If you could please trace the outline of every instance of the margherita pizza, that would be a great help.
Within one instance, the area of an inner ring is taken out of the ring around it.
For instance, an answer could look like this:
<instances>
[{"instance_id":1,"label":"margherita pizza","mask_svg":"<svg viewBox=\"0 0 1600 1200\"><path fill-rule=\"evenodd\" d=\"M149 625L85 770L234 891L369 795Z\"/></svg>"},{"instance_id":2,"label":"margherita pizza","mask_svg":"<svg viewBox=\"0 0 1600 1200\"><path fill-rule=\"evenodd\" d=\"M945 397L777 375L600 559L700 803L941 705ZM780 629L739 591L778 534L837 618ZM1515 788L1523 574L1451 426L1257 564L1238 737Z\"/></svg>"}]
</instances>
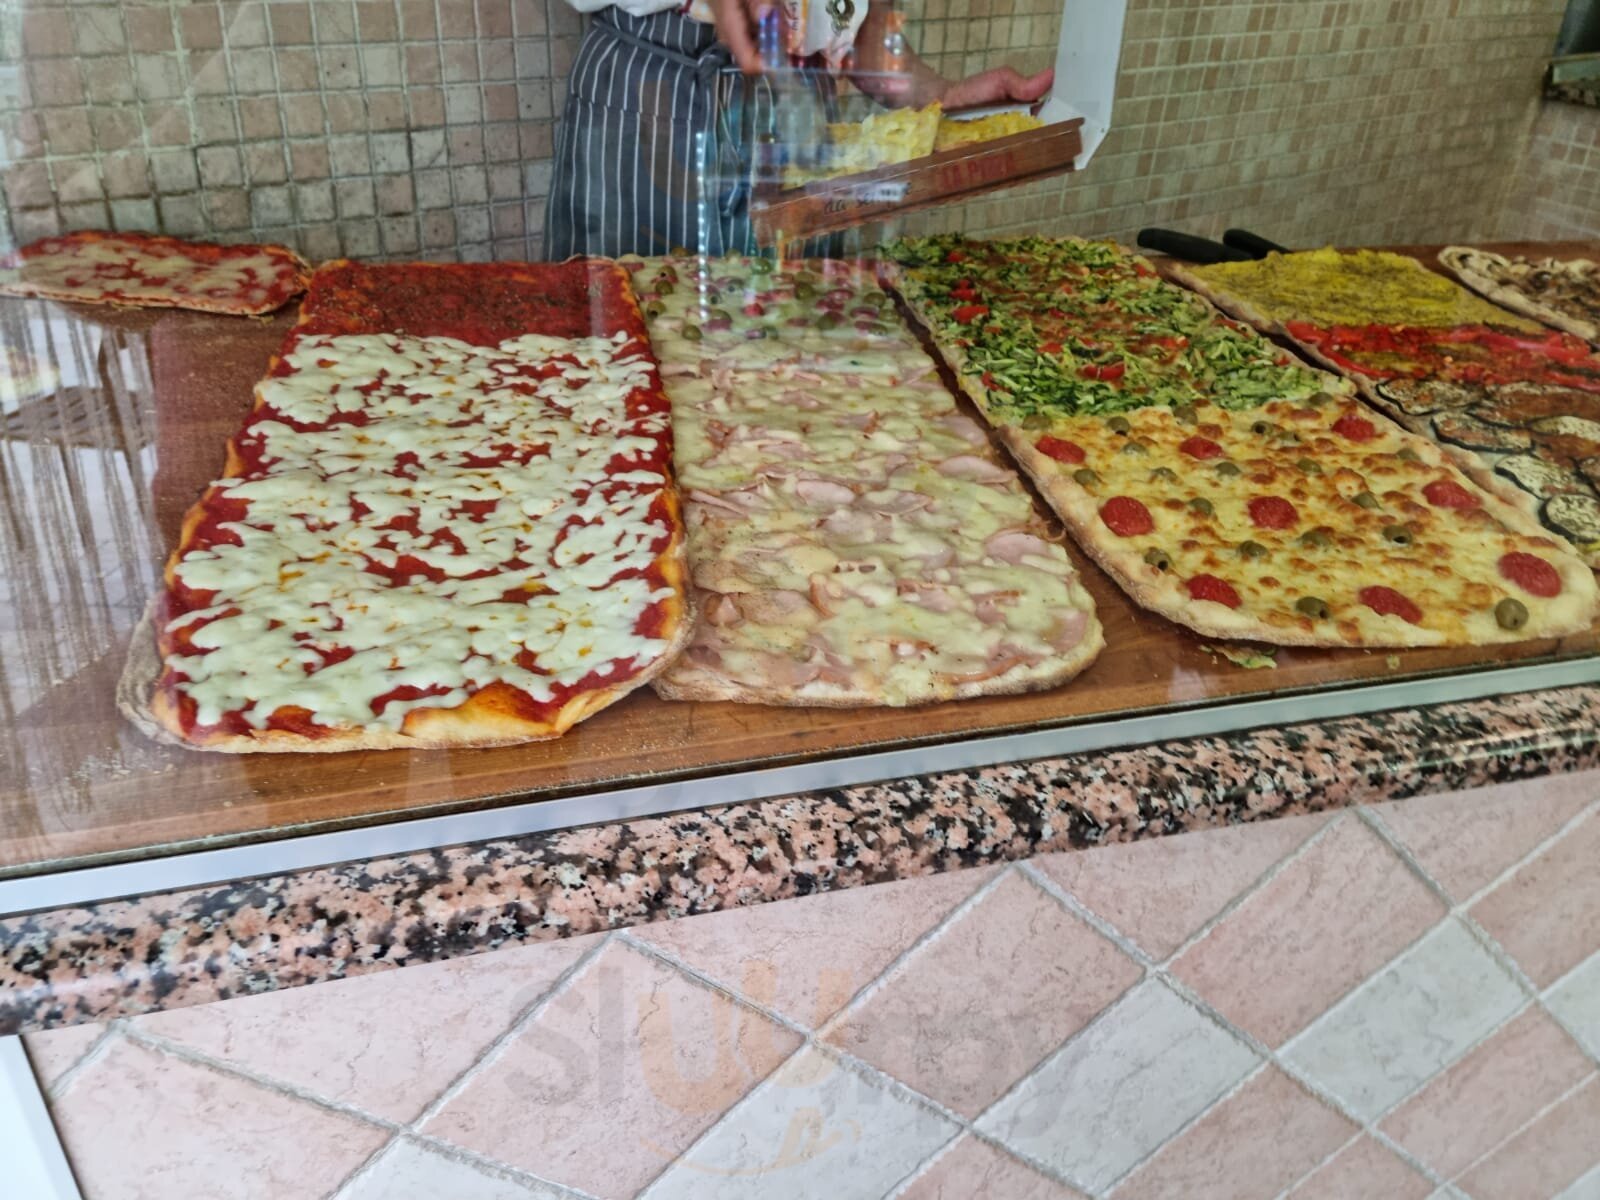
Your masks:
<instances>
[{"instance_id":1,"label":"margherita pizza","mask_svg":"<svg viewBox=\"0 0 1600 1200\"><path fill-rule=\"evenodd\" d=\"M898 242L893 275L966 388L1084 547L1139 603L1210 636L1248 638L1284 644L1398 646L1492 643L1587 629L1600 602L1593 574L1520 512L1472 485L1436 447L1361 409L1342 380L1285 361L1274 348L1158 278L1147 263L1108 244L1035 239L985 243L949 237Z\"/></svg>"},{"instance_id":2,"label":"margherita pizza","mask_svg":"<svg viewBox=\"0 0 1600 1200\"><path fill-rule=\"evenodd\" d=\"M816 261L772 273L739 260L709 262L704 270L730 310L699 338L684 338L686 311L678 297L699 293L694 262L650 260L637 269L672 405L700 627L685 653L653 684L664 697L805 705L901 705L1046 688L1066 682L1091 662L1103 644L1102 630L1065 548L1051 538L1019 476L957 405L871 275L847 264ZM793 339L775 362L769 338L742 336L775 318Z\"/></svg>"},{"instance_id":3,"label":"margherita pizza","mask_svg":"<svg viewBox=\"0 0 1600 1200\"><path fill-rule=\"evenodd\" d=\"M330 265L317 273L301 320L256 392L255 406L229 448L225 472L189 513L168 567L158 635L159 675L149 695L124 687L134 717L196 747L235 752L490 745L555 736L658 673L688 636L681 529L671 477L670 414L624 272L613 265L575 261L563 265Z\"/></svg>"},{"instance_id":4,"label":"margherita pizza","mask_svg":"<svg viewBox=\"0 0 1600 1200\"><path fill-rule=\"evenodd\" d=\"M1522 257L1512 258L1474 247L1450 246L1440 253L1438 260L1468 286L1498 304L1600 345L1600 263L1585 259L1548 259L1536 261Z\"/></svg>"},{"instance_id":5,"label":"margherita pizza","mask_svg":"<svg viewBox=\"0 0 1600 1200\"><path fill-rule=\"evenodd\" d=\"M0 259L0 293L76 302L141 307L175 307L233 315L259 315L275 311L305 290L310 268L300 257L282 246L230 245L187 241L161 235L86 231L42 239Z\"/></svg>"}]
</instances>

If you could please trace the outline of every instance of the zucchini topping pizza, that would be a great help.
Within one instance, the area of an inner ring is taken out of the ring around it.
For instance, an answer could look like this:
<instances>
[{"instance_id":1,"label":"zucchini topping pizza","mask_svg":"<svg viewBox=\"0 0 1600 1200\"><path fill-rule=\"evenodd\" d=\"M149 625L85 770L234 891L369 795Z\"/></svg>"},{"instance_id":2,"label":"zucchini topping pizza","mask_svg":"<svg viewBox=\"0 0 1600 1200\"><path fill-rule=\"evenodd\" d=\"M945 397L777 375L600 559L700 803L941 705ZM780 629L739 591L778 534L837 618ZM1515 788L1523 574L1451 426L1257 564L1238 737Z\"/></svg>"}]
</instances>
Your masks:
<instances>
[{"instance_id":1,"label":"zucchini topping pizza","mask_svg":"<svg viewBox=\"0 0 1600 1200\"><path fill-rule=\"evenodd\" d=\"M724 296L738 295L757 277L764 307L810 312L783 361L772 361L767 340L742 336L771 314L745 314L693 341L683 338L684 310L661 285L663 274L682 284L694 264L649 260L635 269L655 338L670 393L700 624L688 649L653 685L665 697L809 705L899 705L1046 688L1065 682L1090 663L1103 645L1102 629L1065 549L1051 538L1019 477L993 450L983 429L962 413L872 277L849 264L817 261L770 273L743 261L712 261L705 267ZM870 328L817 318L839 312ZM796 304L795 287L816 289Z\"/></svg>"},{"instance_id":2,"label":"zucchini topping pizza","mask_svg":"<svg viewBox=\"0 0 1600 1200\"><path fill-rule=\"evenodd\" d=\"M671 478L670 414L624 273L616 266L576 261L557 266L330 265L316 274L303 317L256 391L255 406L229 447L226 471L187 516L181 541L167 565L159 673L147 711L166 732L202 748L237 752L499 744L554 736L655 675L687 636L680 525ZM551 309L562 295L587 302ZM486 293L503 302L480 308Z\"/></svg>"},{"instance_id":3,"label":"zucchini topping pizza","mask_svg":"<svg viewBox=\"0 0 1600 1200\"><path fill-rule=\"evenodd\" d=\"M1557 259L1531 260L1524 257L1511 258L1474 247L1452 246L1439 253L1440 262L1465 284L1496 303L1600 345L1600 263L1584 259Z\"/></svg>"},{"instance_id":4,"label":"zucchini topping pizza","mask_svg":"<svg viewBox=\"0 0 1600 1200\"><path fill-rule=\"evenodd\" d=\"M1406 428L1443 444L1477 483L1571 543L1591 566L1600 565L1600 355L1572 334L1548 331L1514 332L1482 325L1430 325L1423 322L1455 315L1459 310L1399 304L1380 290L1364 302L1360 285L1373 274L1356 270L1334 289L1343 297L1337 313L1353 323L1319 325L1302 306L1297 317L1269 321L1251 284L1236 294L1231 274L1219 281L1220 267L1173 268L1176 277L1197 280L1224 308L1284 332L1309 355L1352 378L1370 401ZM1397 255L1340 255L1325 250L1329 271L1374 259L1399 259ZM1404 260L1443 287L1466 297L1465 290L1411 260ZM1276 256L1284 270L1304 255ZM1383 324L1408 314L1409 322ZM1515 318L1497 316L1501 326Z\"/></svg>"},{"instance_id":5,"label":"zucchini topping pizza","mask_svg":"<svg viewBox=\"0 0 1600 1200\"><path fill-rule=\"evenodd\" d=\"M949 236L895 242L890 272L966 388L1087 551L1141 604L1208 635L1290 644L1396 646L1492 643L1581 631L1589 626L1600 600L1593 574L1517 510L1473 486L1438 449L1359 406L1345 382L1291 362L1271 345L1160 278L1146 262L1107 243L1030 238L986 243Z\"/></svg>"},{"instance_id":6,"label":"zucchini topping pizza","mask_svg":"<svg viewBox=\"0 0 1600 1200\"><path fill-rule=\"evenodd\" d=\"M42 239L0 259L0 293L68 301L142 307L176 307L233 315L259 315L275 311L305 290L310 268L300 257L282 246L228 245L187 241L160 235L86 231Z\"/></svg>"}]
</instances>

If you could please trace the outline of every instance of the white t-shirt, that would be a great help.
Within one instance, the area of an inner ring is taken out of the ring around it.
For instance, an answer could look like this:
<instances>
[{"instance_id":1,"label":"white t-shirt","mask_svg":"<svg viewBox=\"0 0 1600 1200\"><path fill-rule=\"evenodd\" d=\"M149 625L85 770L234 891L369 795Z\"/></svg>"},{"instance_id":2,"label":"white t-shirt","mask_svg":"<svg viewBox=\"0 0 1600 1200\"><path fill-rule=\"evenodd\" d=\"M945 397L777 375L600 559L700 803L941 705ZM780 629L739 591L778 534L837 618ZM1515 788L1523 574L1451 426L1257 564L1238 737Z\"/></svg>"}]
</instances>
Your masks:
<instances>
[{"instance_id":1,"label":"white t-shirt","mask_svg":"<svg viewBox=\"0 0 1600 1200\"><path fill-rule=\"evenodd\" d=\"M788 49L791 54L805 56L820 53L832 64L837 65L851 49L858 31L866 16L869 0L847 0L847 16L837 21L829 12L826 0L780 0L788 15L790 28L795 30ZM633 16L650 16L661 12L685 9L681 0L581 0L566 0L577 11L588 13L607 7L616 7ZM686 15L705 24L714 21L708 0L690 0ZM804 28L799 28L802 11L804 15Z\"/></svg>"}]
</instances>

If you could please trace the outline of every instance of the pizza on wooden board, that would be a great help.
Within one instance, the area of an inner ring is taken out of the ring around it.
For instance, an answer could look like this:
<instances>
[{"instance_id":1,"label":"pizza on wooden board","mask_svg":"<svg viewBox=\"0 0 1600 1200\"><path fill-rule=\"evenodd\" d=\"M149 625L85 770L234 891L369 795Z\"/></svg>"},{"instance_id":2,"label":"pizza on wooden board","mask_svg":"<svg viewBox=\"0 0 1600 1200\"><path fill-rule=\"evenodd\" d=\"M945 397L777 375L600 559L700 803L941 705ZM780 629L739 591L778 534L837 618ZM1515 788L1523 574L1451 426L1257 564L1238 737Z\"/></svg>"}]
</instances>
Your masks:
<instances>
[{"instance_id":1,"label":"pizza on wooden board","mask_svg":"<svg viewBox=\"0 0 1600 1200\"><path fill-rule=\"evenodd\" d=\"M1440 252L1439 261L1466 285L1498 304L1600 345L1600 263L1586 259L1531 259L1524 257L1509 257L1490 251L1468 246L1451 246Z\"/></svg>"},{"instance_id":2,"label":"pizza on wooden board","mask_svg":"<svg viewBox=\"0 0 1600 1200\"><path fill-rule=\"evenodd\" d=\"M684 495L691 569L701 621L688 648L652 685L664 698L806 705L906 705L1056 687L1086 668L1103 646L1102 628L1065 548L1052 538L1015 469L1001 460L981 427L964 414L870 272L850 264L814 261L775 270L737 260L647 260L633 265L674 411L677 473ZM703 317L692 309L702 275L728 315ZM771 339L746 335L779 321L788 335L776 360ZM714 325L700 337L684 338L686 316Z\"/></svg>"},{"instance_id":3,"label":"pizza on wooden board","mask_svg":"<svg viewBox=\"0 0 1600 1200\"><path fill-rule=\"evenodd\" d=\"M1084 547L1139 603L1207 635L1303 645L1400 646L1481 644L1574 633L1589 627L1600 601L1593 573L1520 511L1473 485L1438 448L1359 406L1348 382L1303 366L1194 295L1163 281L1148 263L1108 243L1030 238L983 243L955 236L894 242L889 273L969 392Z\"/></svg>"},{"instance_id":4,"label":"pizza on wooden board","mask_svg":"<svg viewBox=\"0 0 1600 1200\"><path fill-rule=\"evenodd\" d=\"M86 231L45 238L0 259L0 293L66 301L137 307L175 307L232 315L260 315L276 311L305 290L310 272L309 264L285 247L266 245L221 245L150 234Z\"/></svg>"},{"instance_id":5,"label":"pizza on wooden board","mask_svg":"<svg viewBox=\"0 0 1600 1200\"><path fill-rule=\"evenodd\" d=\"M326 266L317 272L302 317L256 390L255 405L228 448L226 470L189 513L166 570L154 631L138 636L122 692L124 710L144 727L199 748L235 752L495 745L556 736L662 670L690 633L680 515L672 482L670 413L624 271L611 264L577 261L561 264Z\"/></svg>"}]
</instances>

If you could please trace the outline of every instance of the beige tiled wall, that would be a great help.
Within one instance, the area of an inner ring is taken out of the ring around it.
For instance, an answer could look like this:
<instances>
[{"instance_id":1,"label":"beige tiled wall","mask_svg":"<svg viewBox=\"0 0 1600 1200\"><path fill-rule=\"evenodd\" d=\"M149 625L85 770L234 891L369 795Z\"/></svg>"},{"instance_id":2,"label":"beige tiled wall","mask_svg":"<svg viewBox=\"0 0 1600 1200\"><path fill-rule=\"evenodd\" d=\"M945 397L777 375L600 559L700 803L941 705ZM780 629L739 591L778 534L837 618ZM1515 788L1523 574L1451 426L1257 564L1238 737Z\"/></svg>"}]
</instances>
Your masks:
<instances>
[{"instance_id":1,"label":"beige tiled wall","mask_svg":"<svg viewBox=\"0 0 1600 1200\"><path fill-rule=\"evenodd\" d=\"M26 1038L87 1200L226 1195L232 1200L627 1200L881 1200L1505 1200L1591 1200L1600 1193L1600 908L1600 775L1593 773L1111 846L650 925Z\"/></svg>"},{"instance_id":2,"label":"beige tiled wall","mask_svg":"<svg viewBox=\"0 0 1600 1200\"><path fill-rule=\"evenodd\" d=\"M1501 217L1502 234L1508 238L1547 239L1600 239L1600 110L1569 103L1547 104L1538 118L1517 185Z\"/></svg>"},{"instance_id":3,"label":"beige tiled wall","mask_svg":"<svg viewBox=\"0 0 1600 1200\"><path fill-rule=\"evenodd\" d=\"M82 0L4 0L0 5L0 92L5 238L24 241L61 229L93 226L286 241L312 255L514 257L537 254L553 135L581 25L564 0L165 0L122 4ZM1130 234L1146 223L1178 224L1203 232L1243 223L1286 242L1429 240L1495 233L1538 110L1537 84L1566 0L1236 0L1131 0L1115 131L1085 174L921 217L918 226ZM951 77L1005 62L1033 70L1051 61L1061 0L912 0L913 40ZM1575 164L1583 133L1553 116L1540 125L1540 146L1565 147L1539 218L1572 220L1584 186Z\"/></svg>"}]
</instances>

